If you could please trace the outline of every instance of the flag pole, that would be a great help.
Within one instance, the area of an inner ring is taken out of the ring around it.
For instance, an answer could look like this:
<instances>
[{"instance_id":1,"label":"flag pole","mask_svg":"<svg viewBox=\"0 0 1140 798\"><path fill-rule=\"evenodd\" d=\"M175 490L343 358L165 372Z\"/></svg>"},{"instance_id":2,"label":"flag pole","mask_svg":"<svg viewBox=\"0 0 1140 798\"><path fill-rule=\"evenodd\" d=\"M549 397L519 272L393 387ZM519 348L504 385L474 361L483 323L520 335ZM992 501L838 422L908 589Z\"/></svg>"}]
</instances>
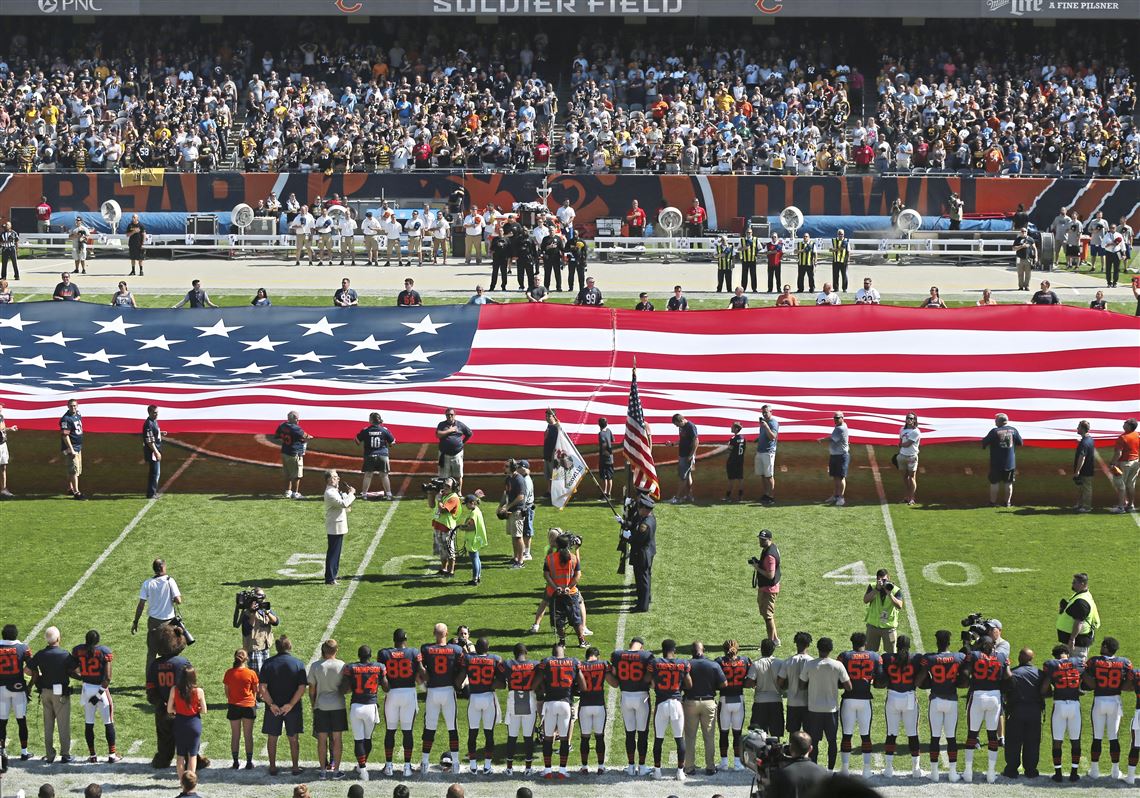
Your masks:
<instances>
[{"instance_id":1,"label":"flag pole","mask_svg":"<svg viewBox=\"0 0 1140 798\"><path fill-rule=\"evenodd\" d=\"M625 474L626 478L625 495L626 499L632 498L634 494L632 483L632 470L629 457L625 456ZM636 355L633 355L632 379L636 381Z\"/></svg>"}]
</instances>

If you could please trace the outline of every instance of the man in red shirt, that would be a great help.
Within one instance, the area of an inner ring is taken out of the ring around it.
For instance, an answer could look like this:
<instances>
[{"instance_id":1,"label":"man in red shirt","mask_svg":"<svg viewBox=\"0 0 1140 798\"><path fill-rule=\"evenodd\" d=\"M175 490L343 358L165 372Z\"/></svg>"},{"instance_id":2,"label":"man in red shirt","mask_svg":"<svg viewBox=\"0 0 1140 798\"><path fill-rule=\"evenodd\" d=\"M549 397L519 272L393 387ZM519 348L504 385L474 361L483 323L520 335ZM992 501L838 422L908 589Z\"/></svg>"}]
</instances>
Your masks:
<instances>
[{"instance_id":1,"label":"man in red shirt","mask_svg":"<svg viewBox=\"0 0 1140 798\"><path fill-rule=\"evenodd\" d=\"M685 235L688 237L700 237L704 235L704 226L707 219L707 213L701 205L698 198L694 198L692 205L686 214L685 221Z\"/></svg>"},{"instance_id":2,"label":"man in red shirt","mask_svg":"<svg viewBox=\"0 0 1140 798\"><path fill-rule=\"evenodd\" d=\"M41 233L49 232L50 223L53 210L51 205L48 202L46 196L41 196L40 203L36 206L37 224L37 231Z\"/></svg>"},{"instance_id":3,"label":"man in red shirt","mask_svg":"<svg viewBox=\"0 0 1140 798\"><path fill-rule=\"evenodd\" d=\"M1110 467L1113 475L1112 480L1118 494L1118 505L1109 511L1118 514L1135 509L1135 492L1138 475L1140 471L1140 435L1137 431L1138 423L1135 418L1128 418L1123 425L1124 432L1118 437Z\"/></svg>"},{"instance_id":4,"label":"man in red shirt","mask_svg":"<svg viewBox=\"0 0 1140 798\"><path fill-rule=\"evenodd\" d=\"M860 146L854 148L853 158L857 171L862 172L867 172L874 157L874 152L870 145L865 142Z\"/></svg>"},{"instance_id":5,"label":"man in red shirt","mask_svg":"<svg viewBox=\"0 0 1140 798\"><path fill-rule=\"evenodd\" d=\"M784 245L778 233L773 233L770 242L765 245L765 252L767 260L767 293L774 293L782 284L781 263L784 250Z\"/></svg>"},{"instance_id":6,"label":"man in red shirt","mask_svg":"<svg viewBox=\"0 0 1140 798\"><path fill-rule=\"evenodd\" d=\"M632 206L626 217L629 237L634 238L639 238L643 237L647 219L645 211L640 207L637 199L632 200Z\"/></svg>"}]
</instances>

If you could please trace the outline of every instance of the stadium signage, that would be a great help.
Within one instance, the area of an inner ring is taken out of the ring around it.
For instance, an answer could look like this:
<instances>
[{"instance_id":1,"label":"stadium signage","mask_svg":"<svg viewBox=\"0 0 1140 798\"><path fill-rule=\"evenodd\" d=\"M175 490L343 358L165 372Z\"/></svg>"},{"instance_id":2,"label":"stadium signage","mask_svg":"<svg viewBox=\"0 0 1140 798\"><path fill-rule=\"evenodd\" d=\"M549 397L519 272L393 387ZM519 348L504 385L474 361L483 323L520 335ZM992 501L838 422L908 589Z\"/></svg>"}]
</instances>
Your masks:
<instances>
[{"instance_id":1,"label":"stadium signage","mask_svg":"<svg viewBox=\"0 0 1140 798\"><path fill-rule=\"evenodd\" d=\"M684 9L684 0L432 0L432 11L436 14L469 14L490 15L513 14L546 15L604 14L609 15L636 15L653 16L682 14Z\"/></svg>"},{"instance_id":2,"label":"stadium signage","mask_svg":"<svg viewBox=\"0 0 1140 798\"><path fill-rule=\"evenodd\" d=\"M60 13L67 14L83 14L100 13L104 10L97 4L96 0L38 0L38 6L41 12L48 14Z\"/></svg>"}]
</instances>

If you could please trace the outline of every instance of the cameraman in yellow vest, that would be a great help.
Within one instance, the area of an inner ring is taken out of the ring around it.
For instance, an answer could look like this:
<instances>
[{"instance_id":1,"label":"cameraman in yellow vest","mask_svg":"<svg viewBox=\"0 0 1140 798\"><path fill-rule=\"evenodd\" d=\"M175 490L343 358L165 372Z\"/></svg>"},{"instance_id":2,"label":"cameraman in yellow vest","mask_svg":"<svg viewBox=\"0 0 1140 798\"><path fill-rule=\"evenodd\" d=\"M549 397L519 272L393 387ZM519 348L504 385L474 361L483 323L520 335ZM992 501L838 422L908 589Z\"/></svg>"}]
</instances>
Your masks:
<instances>
[{"instance_id":1,"label":"cameraman in yellow vest","mask_svg":"<svg viewBox=\"0 0 1140 798\"><path fill-rule=\"evenodd\" d=\"M1078 573L1073 576L1071 597L1060 601L1056 626L1058 641L1068 647L1071 657L1082 665L1086 659L1096 631L1101 624L1098 608L1088 588L1088 573Z\"/></svg>"}]
</instances>

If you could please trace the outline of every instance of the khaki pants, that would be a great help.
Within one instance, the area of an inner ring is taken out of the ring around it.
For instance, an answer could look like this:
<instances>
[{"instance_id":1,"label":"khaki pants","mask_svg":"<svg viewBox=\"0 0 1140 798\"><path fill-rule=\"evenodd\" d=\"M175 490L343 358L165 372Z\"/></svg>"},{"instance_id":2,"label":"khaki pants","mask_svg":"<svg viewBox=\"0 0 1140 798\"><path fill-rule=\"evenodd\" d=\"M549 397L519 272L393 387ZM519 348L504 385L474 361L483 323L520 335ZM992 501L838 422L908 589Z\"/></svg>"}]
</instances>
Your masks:
<instances>
[{"instance_id":1,"label":"khaki pants","mask_svg":"<svg viewBox=\"0 0 1140 798\"><path fill-rule=\"evenodd\" d=\"M1032 262L1025 259L1017 259L1018 289L1029 289L1032 277Z\"/></svg>"},{"instance_id":2,"label":"khaki pants","mask_svg":"<svg viewBox=\"0 0 1140 798\"><path fill-rule=\"evenodd\" d=\"M684 767L688 771L694 768L696 735L699 727L703 738L706 770L714 767L715 743L714 737L716 710L715 699L706 700L684 700L683 707L686 753Z\"/></svg>"},{"instance_id":3,"label":"khaki pants","mask_svg":"<svg viewBox=\"0 0 1140 798\"><path fill-rule=\"evenodd\" d=\"M481 264L483 241L482 236L465 235L465 262L470 263L473 255L477 258L477 263Z\"/></svg>"},{"instance_id":4,"label":"khaki pants","mask_svg":"<svg viewBox=\"0 0 1140 798\"><path fill-rule=\"evenodd\" d=\"M331 262L333 251L333 237L331 233L322 233L319 238L319 249L318 258L322 260L327 259Z\"/></svg>"},{"instance_id":5,"label":"khaki pants","mask_svg":"<svg viewBox=\"0 0 1140 798\"><path fill-rule=\"evenodd\" d=\"M54 759L57 750L54 745L54 732L58 728L59 746L59 754L65 756L70 754L71 740L70 718L71 712L71 695L54 695L51 690L41 690L42 714L43 718L45 754L49 759Z\"/></svg>"},{"instance_id":6,"label":"khaki pants","mask_svg":"<svg viewBox=\"0 0 1140 798\"><path fill-rule=\"evenodd\" d=\"M394 258L399 263L401 256L400 241L399 236L392 235L387 238L387 252L386 256L389 261Z\"/></svg>"},{"instance_id":7,"label":"khaki pants","mask_svg":"<svg viewBox=\"0 0 1140 798\"><path fill-rule=\"evenodd\" d=\"M295 260L299 261L303 253L307 253L309 260L312 261L313 255L310 234L298 233L296 236L296 243Z\"/></svg>"},{"instance_id":8,"label":"khaki pants","mask_svg":"<svg viewBox=\"0 0 1140 798\"><path fill-rule=\"evenodd\" d=\"M448 239L433 237L432 240L432 258L434 262L437 258L442 258L445 263L448 252Z\"/></svg>"},{"instance_id":9,"label":"khaki pants","mask_svg":"<svg viewBox=\"0 0 1140 798\"><path fill-rule=\"evenodd\" d=\"M379 248L377 241L376 236L372 235L366 235L364 238L365 246L369 263L374 263L378 256Z\"/></svg>"},{"instance_id":10,"label":"khaki pants","mask_svg":"<svg viewBox=\"0 0 1140 798\"><path fill-rule=\"evenodd\" d=\"M350 256L354 263L355 255L354 236L346 235L342 235L340 241L340 250L341 260L343 261L346 256Z\"/></svg>"},{"instance_id":11,"label":"khaki pants","mask_svg":"<svg viewBox=\"0 0 1140 798\"><path fill-rule=\"evenodd\" d=\"M1083 476L1079 485L1079 499L1078 506L1091 510L1094 478L1093 476Z\"/></svg>"},{"instance_id":12,"label":"khaki pants","mask_svg":"<svg viewBox=\"0 0 1140 798\"><path fill-rule=\"evenodd\" d=\"M414 258L422 262L422 237L418 236L409 236L408 241L408 255L409 259Z\"/></svg>"},{"instance_id":13,"label":"khaki pants","mask_svg":"<svg viewBox=\"0 0 1140 798\"><path fill-rule=\"evenodd\" d=\"M894 653L896 649L897 633L897 628L891 628L889 629L867 625L866 630L867 641L866 642L866 650L878 652L881 643L885 653Z\"/></svg>"}]
</instances>

